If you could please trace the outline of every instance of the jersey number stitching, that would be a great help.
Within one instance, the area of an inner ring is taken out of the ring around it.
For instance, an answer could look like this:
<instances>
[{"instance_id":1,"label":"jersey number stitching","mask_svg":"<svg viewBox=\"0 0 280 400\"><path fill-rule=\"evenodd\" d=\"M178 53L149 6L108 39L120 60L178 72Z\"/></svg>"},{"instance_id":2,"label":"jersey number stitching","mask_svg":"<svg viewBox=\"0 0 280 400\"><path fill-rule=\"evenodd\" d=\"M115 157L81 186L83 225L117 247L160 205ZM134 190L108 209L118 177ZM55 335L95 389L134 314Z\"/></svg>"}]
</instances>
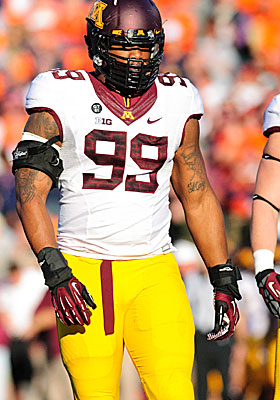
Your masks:
<instances>
[{"instance_id":1,"label":"jersey number stitching","mask_svg":"<svg viewBox=\"0 0 280 400\"><path fill-rule=\"evenodd\" d=\"M86 80L80 71L68 70L62 70L56 69L58 70L52 71L53 78L61 80L69 78L73 80Z\"/></svg>"},{"instance_id":2,"label":"jersey number stitching","mask_svg":"<svg viewBox=\"0 0 280 400\"><path fill-rule=\"evenodd\" d=\"M96 178L94 173L83 173L83 189L99 189L112 190L118 186L123 180L125 166L126 150L126 132L115 132L99 130L92 130L85 138L84 154L89 158L97 165L112 166L111 178L107 179ZM137 181L136 175L127 175L125 183L125 190L147 193L154 193L158 186L157 177L157 173L167 159L167 137L155 137L150 135L138 134L131 141L131 149L130 156L140 169L147 170L152 170L149 172L150 182ZM55 79L65 79L69 78L73 80L84 80L82 73L78 71L64 70L56 70L51 73ZM96 150L96 143L98 140L111 142L115 143L115 150L114 155L98 154ZM142 157L142 145L151 146L156 146L158 149L158 160ZM164 85L171 86L175 83L175 78L180 78L180 85L187 86L184 80L179 77L168 76L168 74L161 74L159 78L160 83Z\"/></svg>"},{"instance_id":3,"label":"jersey number stitching","mask_svg":"<svg viewBox=\"0 0 280 400\"><path fill-rule=\"evenodd\" d=\"M89 158L97 165L112 166L111 178L107 179L96 178L94 173L83 173L83 189L99 189L112 190L118 186L123 180L126 157L126 147L127 143L126 132L116 132L100 130L94 130L85 136L84 154ZM148 193L154 193L158 186L157 177L157 173L163 165L167 158L167 146L168 142L167 137L156 137L139 133L131 141L131 147L130 156L140 169L146 170L150 170L149 174L150 182L137 181L136 175L127 175L125 182L125 190L130 191ZM113 142L115 146L114 154L98 154L96 150L96 145L98 140L102 141ZM143 146L155 146L158 150L158 159L143 157L142 155Z\"/></svg>"}]
</instances>

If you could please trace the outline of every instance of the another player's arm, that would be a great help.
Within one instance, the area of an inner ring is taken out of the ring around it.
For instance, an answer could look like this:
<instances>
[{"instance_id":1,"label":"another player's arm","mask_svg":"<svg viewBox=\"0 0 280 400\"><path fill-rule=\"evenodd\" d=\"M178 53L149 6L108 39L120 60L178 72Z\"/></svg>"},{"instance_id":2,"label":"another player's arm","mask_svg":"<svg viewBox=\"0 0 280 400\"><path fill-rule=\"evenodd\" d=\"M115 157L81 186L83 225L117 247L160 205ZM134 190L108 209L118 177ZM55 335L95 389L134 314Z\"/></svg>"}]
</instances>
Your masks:
<instances>
[{"instance_id":1,"label":"another player's arm","mask_svg":"<svg viewBox=\"0 0 280 400\"><path fill-rule=\"evenodd\" d=\"M57 247L54 229L46 207L46 200L49 192L52 186L52 181L49 176L42 172L35 169L27 168L21 168L15 171L17 210L18 214L21 220L28 240L36 256L43 247ZM52 116L48 112L32 113L24 129L25 132L29 132L47 139L49 139L59 134L58 128Z\"/></svg>"},{"instance_id":2,"label":"another player's arm","mask_svg":"<svg viewBox=\"0 0 280 400\"><path fill-rule=\"evenodd\" d=\"M174 160L174 164L172 176L172 183L175 191L183 206L187 223L196 245L207 267L209 267L226 262L228 255L224 223L222 211L219 203L208 180L199 144L199 122L195 119L190 119L187 123L185 129L184 141L177 151Z\"/></svg>"},{"instance_id":3,"label":"another player's arm","mask_svg":"<svg viewBox=\"0 0 280 400\"><path fill-rule=\"evenodd\" d=\"M174 160L174 166L172 176L172 182L174 189L180 200L183 206L187 223L195 243L208 269L210 281L214 287L215 311L215 323L214 328L208 335L208 340L223 340L232 334L239 319L238 307L235 303L235 299L241 299L238 287L237 280L241 278L238 268L233 266L228 258L228 254L223 214L220 205L208 180L199 144L199 122L195 119L190 119L187 123L185 129L184 141L177 151Z\"/></svg>"},{"instance_id":4,"label":"another player's arm","mask_svg":"<svg viewBox=\"0 0 280 400\"><path fill-rule=\"evenodd\" d=\"M252 212L251 235L251 241L253 252L254 252L260 249L267 249L274 253L275 251L277 240L278 211L267 202L260 199L253 200ZM277 208L280 209L280 162L269 159L262 158L258 170L256 181L255 193L267 200ZM270 135L263 152L280 159L280 132L277 132Z\"/></svg>"},{"instance_id":5,"label":"another player's arm","mask_svg":"<svg viewBox=\"0 0 280 400\"><path fill-rule=\"evenodd\" d=\"M274 271L274 257L277 241L278 219L279 215L280 201L280 132L276 132L270 135L263 153L269 155L268 158L262 158L259 167L256 180L254 200L252 208L251 229L251 244L253 252L255 268L256 280L260 292L268 308L275 317L280 318L280 275ZM280 391L278 379L277 390ZM271 156L276 158L272 160Z\"/></svg>"}]
</instances>

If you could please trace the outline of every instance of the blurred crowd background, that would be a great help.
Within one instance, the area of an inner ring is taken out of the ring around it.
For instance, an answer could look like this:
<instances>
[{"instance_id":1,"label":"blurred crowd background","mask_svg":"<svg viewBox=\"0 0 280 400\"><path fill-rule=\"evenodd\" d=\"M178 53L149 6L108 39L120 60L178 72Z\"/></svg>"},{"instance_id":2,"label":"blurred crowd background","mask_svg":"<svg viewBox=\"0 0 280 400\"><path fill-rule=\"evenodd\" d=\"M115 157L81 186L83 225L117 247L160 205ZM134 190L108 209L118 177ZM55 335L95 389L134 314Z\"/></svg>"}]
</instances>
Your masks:
<instances>
[{"instance_id":1,"label":"blurred crowd background","mask_svg":"<svg viewBox=\"0 0 280 400\"><path fill-rule=\"evenodd\" d=\"M213 326L212 292L207 275L186 227L181 206L172 191L170 198L172 213L171 235L178 250L176 254L192 307L196 326L196 358L193 376L197 400L268 400L273 398L273 391L276 320L270 317L257 291L253 273L253 261L249 245L249 220L256 173L266 139L262 135L263 114L265 109L280 88L280 0L156 0L163 18L166 35L165 55L160 72L173 72L188 78L198 87L204 103L205 113L201 121L201 144L210 180L221 203L224 212L230 252L233 261L241 267L243 279L240 284L243 298L240 304L241 320L234 338L225 343L205 345L205 335ZM35 258L31 253L15 210L15 196L14 179L11 173L11 153L20 139L27 116L25 109L25 97L31 80L40 72L55 68L93 70L83 38L86 26L85 21L92 1L80 0L0 0L0 275L0 400L71 400L68 378L62 367L57 343L53 310ZM120 400L136 400L145 399L130 361L125 354ZM48 199L48 207L56 227L58 209L57 192L53 191ZM280 258L277 248L276 261Z\"/></svg>"}]
</instances>

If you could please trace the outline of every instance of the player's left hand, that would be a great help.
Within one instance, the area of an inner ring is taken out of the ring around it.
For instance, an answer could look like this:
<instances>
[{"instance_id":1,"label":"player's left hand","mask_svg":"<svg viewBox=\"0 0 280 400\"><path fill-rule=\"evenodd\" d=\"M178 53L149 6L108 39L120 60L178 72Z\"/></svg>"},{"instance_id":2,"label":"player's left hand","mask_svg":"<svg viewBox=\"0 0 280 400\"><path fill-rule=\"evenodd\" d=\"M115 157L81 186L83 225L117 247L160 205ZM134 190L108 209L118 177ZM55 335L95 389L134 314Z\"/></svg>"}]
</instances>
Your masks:
<instances>
[{"instance_id":1,"label":"player's left hand","mask_svg":"<svg viewBox=\"0 0 280 400\"><path fill-rule=\"evenodd\" d=\"M213 341L216 340L222 340L232 335L238 322L239 318L239 311L235 299L231 295L220 292L217 291L214 295L215 319L215 324L214 328L207 336L207 340Z\"/></svg>"},{"instance_id":2,"label":"player's left hand","mask_svg":"<svg viewBox=\"0 0 280 400\"><path fill-rule=\"evenodd\" d=\"M214 295L215 323L214 328L207 336L207 340L213 341L218 340L223 340L232 335L239 320L239 311L235 300L241 300L241 295L238 286L237 281L242 279L238 267L232 265L230 260L227 260L226 264L220 264L208 269L210 281L214 287Z\"/></svg>"}]
</instances>

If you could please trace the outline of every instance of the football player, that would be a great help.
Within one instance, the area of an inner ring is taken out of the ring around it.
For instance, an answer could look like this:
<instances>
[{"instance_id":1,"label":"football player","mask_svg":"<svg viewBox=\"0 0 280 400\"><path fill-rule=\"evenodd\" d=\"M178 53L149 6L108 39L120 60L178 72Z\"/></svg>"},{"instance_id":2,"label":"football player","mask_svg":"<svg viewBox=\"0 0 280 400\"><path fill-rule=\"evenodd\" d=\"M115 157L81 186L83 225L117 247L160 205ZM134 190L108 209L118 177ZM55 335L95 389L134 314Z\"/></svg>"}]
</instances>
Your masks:
<instances>
[{"instance_id":1,"label":"football player","mask_svg":"<svg viewBox=\"0 0 280 400\"><path fill-rule=\"evenodd\" d=\"M256 281L260 292L268 308L276 318L280 319L280 274L274 270L274 254L276 249L278 232L278 223L280 203L280 187L279 183L280 177L280 95L276 95L266 109L264 117L263 134L268 138L258 170L253 201L251 227L251 241L255 266ZM280 325L278 320L277 354L275 368L275 400L280 398L280 357L279 353L280 339L279 329Z\"/></svg>"},{"instance_id":2,"label":"football player","mask_svg":"<svg viewBox=\"0 0 280 400\"><path fill-rule=\"evenodd\" d=\"M177 400L194 398L191 376L194 350L194 326L190 307L175 258L169 232L170 221L169 198L170 179L184 208L187 223L207 268L214 290L216 314L215 326L208 340L222 340L233 333L239 317L236 300L241 298L238 288L239 271L228 259L223 213L208 180L199 146L199 120L204 112L199 92L188 79L171 74L158 74L164 48L164 33L160 12L151 0L95 0L89 14L85 39L94 67L94 72L55 69L38 75L32 83L27 95L26 108L29 115L21 140L13 153L13 170L16 176L17 208L28 239L42 269L46 284L51 291L56 315L62 358L71 380L75 399L118 399L119 384L124 343L133 361L148 399ZM57 186L60 191L60 209L58 235L56 239L45 204L50 189Z\"/></svg>"}]
</instances>

